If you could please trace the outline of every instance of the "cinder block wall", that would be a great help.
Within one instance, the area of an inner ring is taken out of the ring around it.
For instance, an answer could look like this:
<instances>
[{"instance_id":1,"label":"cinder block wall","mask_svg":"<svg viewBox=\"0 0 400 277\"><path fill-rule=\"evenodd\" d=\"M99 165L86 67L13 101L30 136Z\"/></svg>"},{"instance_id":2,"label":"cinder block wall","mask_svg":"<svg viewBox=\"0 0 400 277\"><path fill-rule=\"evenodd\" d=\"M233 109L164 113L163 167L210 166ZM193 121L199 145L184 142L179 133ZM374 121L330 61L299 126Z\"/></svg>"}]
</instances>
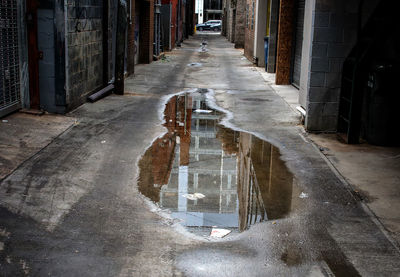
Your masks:
<instances>
[{"instance_id":1,"label":"cinder block wall","mask_svg":"<svg viewBox=\"0 0 400 277\"><path fill-rule=\"evenodd\" d=\"M247 0L246 3L246 12L245 31L245 35L244 52L245 56L253 63L254 51L255 28L256 23L255 21L256 19L256 1L254 0Z\"/></svg>"},{"instance_id":2,"label":"cinder block wall","mask_svg":"<svg viewBox=\"0 0 400 277\"><path fill-rule=\"evenodd\" d=\"M302 66L303 68L301 78L306 79L305 88L306 92L306 110L307 114L306 119L305 126L308 131L336 131L341 83L342 69L344 61L352 49L355 45L357 35L358 1L338 0L333 1L321 0L309 0L314 2L312 8L313 19L308 27L312 29L312 41L308 46L311 50L310 58L302 59ZM363 12L364 23L372 13L379 0L366 0ZM303 48L307 46L307 42L303 42Z\"/></svg>"},{"instance_id":3,"label":"cinder block wall","mask_svg":"<svg viewBox=\"0 0 400 277\"><path fill-rule=\"evenodd\" d=\"M68 7L67 14L67 35L68 44L67 71L68 81L67 101L69 110L74 108L85 102L88 95L103 85L103 78L102 31L102 1L94 0L88 0L84 2L80 1L80 7L75 6L76 1L69 0L67 3Z\"/></svg>"},{"instance_id":4,"label":"cinder block wall","mask_svg":"<svg viewBox=\"0 0 400 277\"><path fill-rule=\"evenodd\" d=\"M305 124L306 130L317 132L334 132L337 128L337 120L339 109L339 103L343 63L355 44L357 36L358 1L337 0L333 1L319 0L309 0L311 4L306 2L306 13L312 15L313 19L305 22L305 28L304 37L309 39L303 41L303 49L300 96L300 101L303 106L305 105L307 114ZM374 10L380 0L366 0L363 11L364 24ZM308 48L309 55L304 55ZM310 35L307 28L311 29Z\"/></svg>"}]
</instances>

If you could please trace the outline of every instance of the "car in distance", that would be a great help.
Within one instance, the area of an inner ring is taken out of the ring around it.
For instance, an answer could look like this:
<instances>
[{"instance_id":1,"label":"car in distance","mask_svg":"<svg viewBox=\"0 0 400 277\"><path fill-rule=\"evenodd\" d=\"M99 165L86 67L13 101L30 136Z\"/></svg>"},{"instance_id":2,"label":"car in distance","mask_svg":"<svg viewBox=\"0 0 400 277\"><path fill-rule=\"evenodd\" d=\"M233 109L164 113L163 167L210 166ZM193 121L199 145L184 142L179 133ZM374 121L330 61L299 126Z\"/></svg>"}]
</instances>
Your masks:
<instances>
[{"instance_id":1,"label":"car in distance","mask_svg":"<svg viewBox=\"0 0 400 277\"><path fill-rule=\"evenodd\" d=\"M222 26L221 21L220 23L214 24L211 26L211 30L214 31L221 31Z\"/></svg>"},{"instance_id":2,"label":"car in distance","mask_svg":"<svg viewBox=\"0 0 400 277\"><path fill-rule=\"evenodd\" d=\"M196 26L196 30L200 31L209 30L216 31L220 31L221 29L221 20L210 20L206 22L201 24L197 24Z\"/></svg>"}]
</instances>

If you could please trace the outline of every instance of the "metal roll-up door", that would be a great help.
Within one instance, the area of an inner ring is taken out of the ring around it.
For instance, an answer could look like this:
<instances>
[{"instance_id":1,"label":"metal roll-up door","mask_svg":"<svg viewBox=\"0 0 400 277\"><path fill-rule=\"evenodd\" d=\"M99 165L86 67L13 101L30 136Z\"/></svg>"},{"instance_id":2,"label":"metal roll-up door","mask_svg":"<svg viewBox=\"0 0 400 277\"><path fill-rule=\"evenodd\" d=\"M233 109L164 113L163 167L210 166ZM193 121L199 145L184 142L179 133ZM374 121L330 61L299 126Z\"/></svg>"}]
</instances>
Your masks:
<instances>
[{"instance_id":1,"label":"metal roll-up door","mask_svg":"<svg viewBox=\"0 0 400 277\"><path fill-rule=\"evenodd\" d=\"M15 110L20 108L21 104L20 87L19 60L18 46L17 7L17 0L4 0L0 2L0 117Z\"/></svg>"},{"instance_id":2,"label":"metal roll-up door","mask_svg":"<svg viewBox=\"0 0 400 277\"><path fill-rule=\"evenodd\" d=\"M303 35L304 25L305 4L305 0L298 0L297 7L297 11L295 31L294 38L294 47L292 73L292 84L297 87L301 86L300 85L301 60L302 52Z\"/></svg>"}]
</instances>

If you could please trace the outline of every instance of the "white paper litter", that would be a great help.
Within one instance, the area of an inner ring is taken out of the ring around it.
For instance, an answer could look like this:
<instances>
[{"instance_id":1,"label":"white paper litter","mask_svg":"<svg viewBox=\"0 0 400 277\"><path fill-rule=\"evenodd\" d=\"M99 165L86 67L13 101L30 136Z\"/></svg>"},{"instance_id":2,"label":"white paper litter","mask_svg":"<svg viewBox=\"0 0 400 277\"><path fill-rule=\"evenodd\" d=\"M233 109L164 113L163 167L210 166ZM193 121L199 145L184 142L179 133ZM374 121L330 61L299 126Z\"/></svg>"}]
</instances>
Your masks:
<instances>
[{"instance_id":1,"label":"white paper litter","mask_svg":"<svg viewBox=\"0 0 400 277\"><path fill-rule=\"evenodd\" d=\"M303 192L299 195L299 198L303 199L304 198L308 198L308 194Z\"/></svg>"},{"instance_id":2,"label":"white paper litter","mask_svg":"<svg viewBox=\"0 0 400 277\"><path fill-rule=\"evenodd\" d=\"M195 112L198 113L210 113L213 111L211 110L206 110L200 109L196 109Z\"/></svg>"},{"instance_id":3,"label":"white paper litter","mask_svg":"<svg viewBox=\"0 0 400 277\"><path fill-rule=\"evenodd\" d=\"M107 142L104 140L101 141L102 145L103 144Z\"/></svg>"},{"instance_id":4,"label":"white paper litter","mask_svg":"<svg viewBox=\"0 0 400 277\"><path fill-rule=\"evenodd\" d=\"M213 228L210 234L210 237L218 238L222 238L229 234L230 232L231 234L231 230L226 229L214 228Z\"/></svg>"},{"instance_id":5,"label":"white paper litter","mask_svg":"<svg viewBox=\"0 0 400 277\"><path fill-rule=\"evenodd\" d=\"M193 194L184 194L182 195L185 199L186 198L190 200L197 200L196 196L195 198Z\"/></svg>"},{"instance_id":6,"label":"white paper litter","mask_svg":"<svg viewBox=\"0 0 400 277\"><path fill-rule=\"evenodd\" d=\"M205 195L201 193L195 193L193 194L183 194L182 196L190 200L194 200L201 199L205 197Z\"/></svg>"},{"instance_id":7,"label":"white paper litter","mask_svg":"<svg viewBox=\"0 0 400 277\"><path fill-rule=\"evenodd\" d=\"M199 199L201 199L205 197L205 195L201 193L194 193L193 196Z\"/></svg>"},{"instance_id":8,"label":"white paper litter","mask_svg":"<svg viewBox=\"0 0 400 277\"><path fill-rule=\"evenodd\" d=\"M7 123L9 121L7 120L2 120L3 123Z\"/></svg>"}]
</instances>

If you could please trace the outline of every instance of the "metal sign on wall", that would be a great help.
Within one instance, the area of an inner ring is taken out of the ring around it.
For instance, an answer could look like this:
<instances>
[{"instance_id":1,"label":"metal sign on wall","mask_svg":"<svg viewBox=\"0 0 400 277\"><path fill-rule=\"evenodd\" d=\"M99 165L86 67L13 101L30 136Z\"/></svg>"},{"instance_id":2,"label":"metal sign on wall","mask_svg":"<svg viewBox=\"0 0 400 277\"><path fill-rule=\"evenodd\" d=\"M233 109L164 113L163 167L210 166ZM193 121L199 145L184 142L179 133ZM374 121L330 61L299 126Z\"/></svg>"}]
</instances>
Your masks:
<instances>
[{"instance_id":1,"label":"metal sign on wall","mask_svg":"<svg viewBox=\"0 0 400 277\"><path fill-rule=\"evenodd\" d=\"M20 84L18 38L18 26L17 0L2 0L0 3L0 117L21 107Z\"/></svg>"}]
</instances>

